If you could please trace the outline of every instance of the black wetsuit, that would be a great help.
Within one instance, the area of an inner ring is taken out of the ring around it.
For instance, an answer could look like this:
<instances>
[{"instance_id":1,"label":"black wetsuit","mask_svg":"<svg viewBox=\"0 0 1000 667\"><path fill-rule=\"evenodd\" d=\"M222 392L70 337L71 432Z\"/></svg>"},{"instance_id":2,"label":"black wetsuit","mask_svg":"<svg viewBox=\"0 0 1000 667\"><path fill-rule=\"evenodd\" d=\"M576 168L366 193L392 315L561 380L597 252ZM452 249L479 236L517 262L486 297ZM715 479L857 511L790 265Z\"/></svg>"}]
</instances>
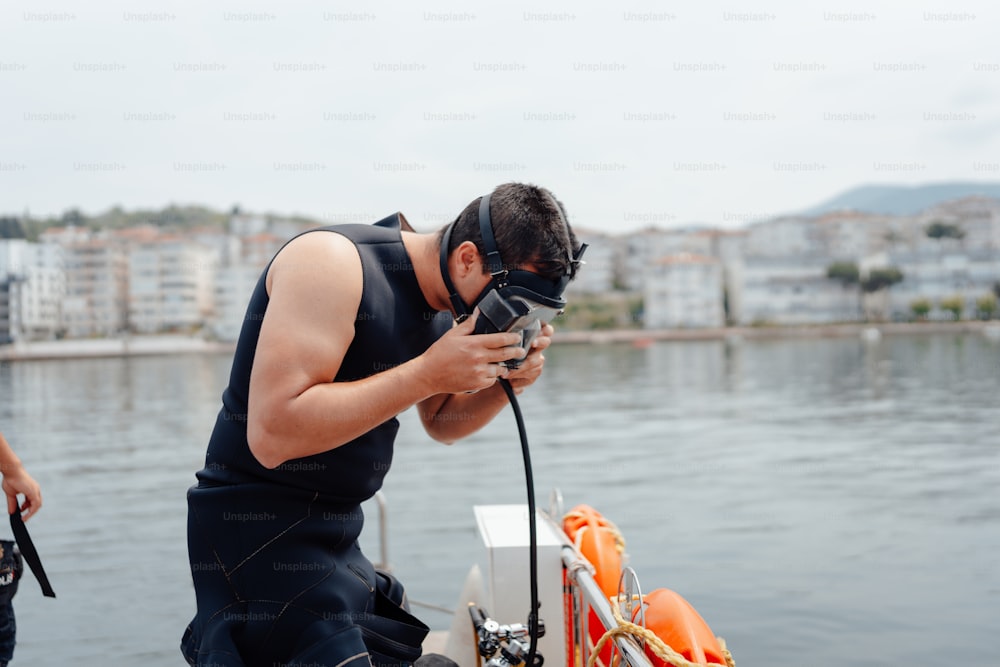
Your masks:
<instances>
[{"instance_id":1,"label":"black wetsuit","mask_svg":"<svg viewBox=\"0 0 1000 667\"><path fill-rule=\"evenodd\" d=\"M364 522L360 504L375 494L390 466L398 421L392 418L350 442L320 454L292 460L270 470L260 465L249 451L246 434L249 379L268 296L265 287L266 269L253 292L235 354L230 379L197 485L188 490L188 545L198 611L185 633L180 647L190 665L308 665L351 666L404 664L415 659L428 628L401 608L403 590L395 580L375 571L356 543ZM334 381L353 381L383 371L420 355L452 325L450 315L432 310L423 297L401 238L398 214L372 225L347 225L328 227L306 233L339 233L352 240L360 253L364 283L355 325L355 335Z\"/></svg>"}]
</instances>

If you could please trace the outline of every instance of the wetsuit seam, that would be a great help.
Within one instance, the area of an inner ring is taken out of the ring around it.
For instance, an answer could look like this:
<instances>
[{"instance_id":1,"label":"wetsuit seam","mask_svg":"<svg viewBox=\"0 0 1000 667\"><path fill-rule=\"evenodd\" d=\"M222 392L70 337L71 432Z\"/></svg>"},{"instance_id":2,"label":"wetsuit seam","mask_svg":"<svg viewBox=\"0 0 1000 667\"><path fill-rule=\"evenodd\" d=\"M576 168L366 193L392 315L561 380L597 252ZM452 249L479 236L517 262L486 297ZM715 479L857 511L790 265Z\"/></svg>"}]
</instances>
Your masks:
<instances>
[{"instance_id":1,"label":"wetsuit seam","mask_svg":"<svg viewBox=\"0 0 1000 667\"><path fill-rule=\"evenodd\" d=\"M306 509L306 515L297 520L276 535L260 546L230 570L234 573L266 548L278 540L283 536L294 528L308 519L311 515L311 507L320 494L315 492Z\"/></svg>"}]
</instances>

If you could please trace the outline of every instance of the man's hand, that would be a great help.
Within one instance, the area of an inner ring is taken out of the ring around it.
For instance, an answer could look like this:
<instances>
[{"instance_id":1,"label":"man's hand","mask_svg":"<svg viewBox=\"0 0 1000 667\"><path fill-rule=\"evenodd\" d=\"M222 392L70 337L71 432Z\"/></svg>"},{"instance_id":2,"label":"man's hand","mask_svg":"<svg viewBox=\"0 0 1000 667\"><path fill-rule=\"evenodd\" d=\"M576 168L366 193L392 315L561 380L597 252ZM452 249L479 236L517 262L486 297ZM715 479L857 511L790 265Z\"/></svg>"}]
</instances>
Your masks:
<instances>
[{"instance_id":1,"label":"man's hand","mask_svg":"<svg viewBox=\"0 0 1000 667\"><path fill-rule=\"evenodd\" d=\"M527 357L516 370L512 371L506 376L516 394L520 394L527 387L534 383L541 374L545 360L543 352L551 343L551 337L555 331L550 324L545 323L540 332L533 341Z\"/></svg>"},{"instance_id":2,"label":"man's hand","mask_svg":"<svg viewBox=\"0 0 1000 667\"><path fill-rule=\"evenodd\" d=\"M526 354L522 347L517 347L521 340L520 334L508 333L474 334L475 319L479 314L477 309L472 316L450 330L430 347L422 356L427 375L425 379L433 394L453 394L475 392L492 386L499 377L513 376L514 372L507 369L503 362L520 358Z\"/></svg>"},{"instance_id":3,"label":"man's hand","mask_svg":"<svg viewBox=\"0 0 1000 667\"><path fill-rule=\"evenodd\" d=\"M27 521L32 516L42 507L42 497L39 485L23 468L19 468L4 472L2 483L2 488L7 498L9 515L21 510L23 520ZM25 496L24 505L19 507L17 496L19 493Z\"/></svg>"},{"instance_id":4,"label":"man's hand","mask_svg":"<svg viewBox=\"0 0 1000 667\"><path fill-rule=\"evenodd\" d=\"M428 433L437 440L449 444L478 430L508 404L506 395L500 389L470 393L496 385L496 377L506 377L516 393L520 393L540 376L544 363L543 351L551 344L552 326L544 325L528 352L527 356L517 369L510 370L496 361L519 359L526 355L522 347L509 347L520 344L521 334L505 333L473 335L474 323L471 319L455 327L434 345L443 344L441 350L435 350L433 345L422 357L433 360L446 357L445 352L452 355L454 367L444 368L452 384L420 404L421 420ZM471 351L482 356L482 360L479 364L461 361L463 354ZM434 379L443 384L444 380Z\"/></svg>"}]
</instances>

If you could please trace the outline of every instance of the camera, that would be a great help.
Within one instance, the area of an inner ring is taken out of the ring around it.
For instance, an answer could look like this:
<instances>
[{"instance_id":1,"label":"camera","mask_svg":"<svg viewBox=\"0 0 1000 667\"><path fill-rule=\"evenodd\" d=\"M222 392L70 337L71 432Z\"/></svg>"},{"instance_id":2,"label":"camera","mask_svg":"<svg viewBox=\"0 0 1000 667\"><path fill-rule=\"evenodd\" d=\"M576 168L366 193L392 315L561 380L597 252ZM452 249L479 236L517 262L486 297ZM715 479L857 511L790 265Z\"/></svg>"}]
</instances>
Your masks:
<instances>
[{"instance_id":1,"label":"camera","mask_svg":"<svg viewBox=\"0 0 1000 667\"><path fill-rule=\"evenodd\" d=\"M491 290L479 301L478 306L480 313L476 321L474 333L479 334L486 333L509 332L521 334L521 341L518 345L528 352L532 343L541 331L542 325L561 313L561 309L549 307L533 301L522 294L517 294L517 287L509 286L504 288ZM519 367L526 357L504 361L506 368L513 370ZM506 296L500 292L507 292Z\"/></svg>"}]
</instances>

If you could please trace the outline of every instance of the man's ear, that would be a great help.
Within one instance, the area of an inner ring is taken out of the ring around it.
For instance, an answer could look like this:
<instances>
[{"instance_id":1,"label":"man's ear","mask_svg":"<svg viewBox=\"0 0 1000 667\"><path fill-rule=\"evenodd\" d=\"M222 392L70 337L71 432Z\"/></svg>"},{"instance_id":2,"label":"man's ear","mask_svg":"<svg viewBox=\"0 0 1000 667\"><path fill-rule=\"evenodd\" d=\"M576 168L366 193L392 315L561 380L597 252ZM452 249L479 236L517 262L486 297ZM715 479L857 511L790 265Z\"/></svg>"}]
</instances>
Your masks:
<instances>
[{"instance_id":1,"label":"man's ear","mask_svg":"<svg viewBox=\"0 0 1000 667\"><path fill-rule=\"evenodd\" d=\"M473 272L477 273L481 273L481 260L478 250L473 242L469 241L464 241L453 251L453 258L455 275L463 277Z\"/></svg>"}]
</instances>

